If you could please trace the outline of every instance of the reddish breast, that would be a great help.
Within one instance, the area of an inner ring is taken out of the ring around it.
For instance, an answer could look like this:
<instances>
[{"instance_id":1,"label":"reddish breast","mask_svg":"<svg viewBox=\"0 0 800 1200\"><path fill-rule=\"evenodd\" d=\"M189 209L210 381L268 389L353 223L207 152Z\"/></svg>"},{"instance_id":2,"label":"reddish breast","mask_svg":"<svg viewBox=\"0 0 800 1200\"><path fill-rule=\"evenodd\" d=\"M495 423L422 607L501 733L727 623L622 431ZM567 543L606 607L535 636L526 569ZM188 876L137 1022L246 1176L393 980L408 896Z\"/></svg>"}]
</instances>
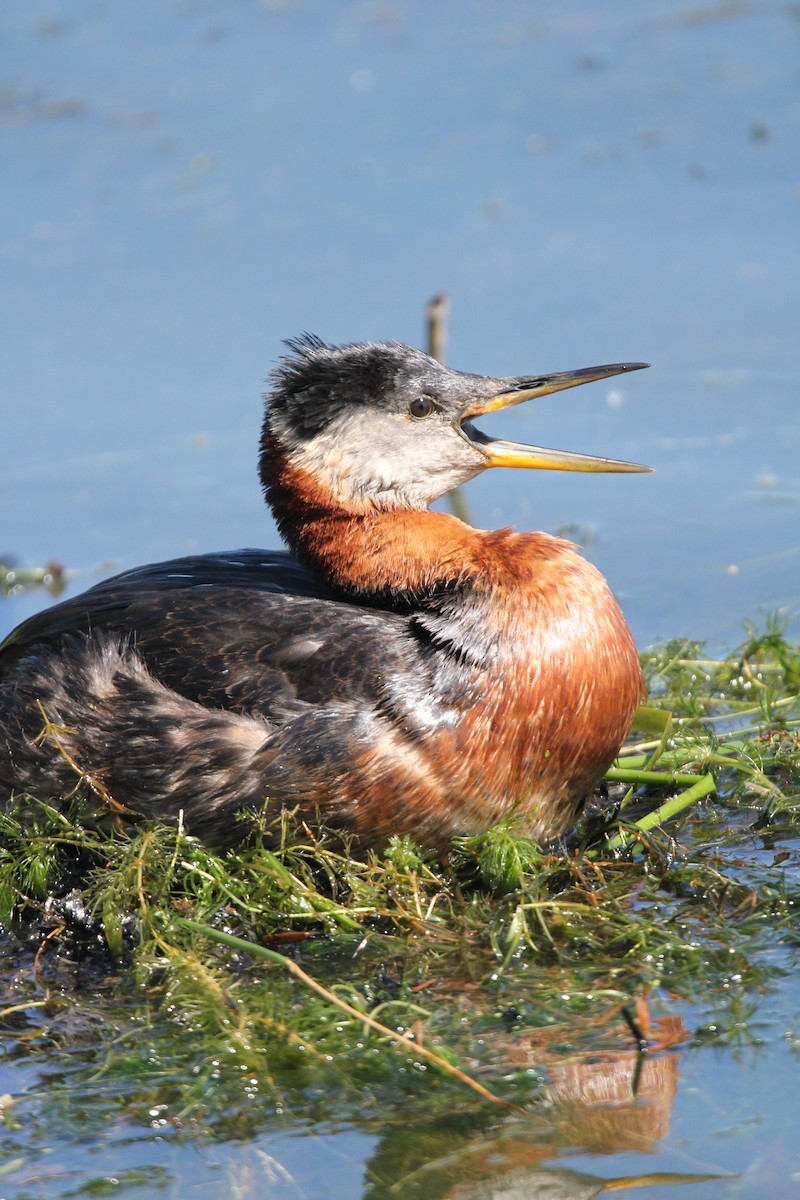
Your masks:
<instances>
[{"instance_id":1,"label":"reddish breast","mask_svg":"<svg viewBox=\"0 0 800 1200\"><path fill-rule=\"evenodd\" d=\"M308 563L361 603L387 602L416 610L418 623L429 631L445 671L458 662L465 694L457 720L424 738L406 738L399 727L388 732L381 744L355 756L349 779L330 800L367 836L408 830L435 840L488 828L505 814L518 813L522 831L545 841L564 833L619 750L644 691L637 651L623 616L603 577L570 543L544 534L473 530L449 515L427 511L377 511L366 506L332 504L330 496L313 497L314 482L297 469L283 466L287 497L302 497L303 522L285 521L293 547Z\"/></svg>"},{"instance_id":2,"label":"reddish breast","mask_svg":"<svg viewBox=\"0 0 800 1200\"><path fill-rule=\"evenodd\" d=\"M486 535L486 570L475 593L475 607L490 649L483 668L475 668L483 686L483 698L466 712L458 732L463 793L479 813L488 802L496 816L514 810L528 833L544 840L564 833L621 746L645 690L638 655L627 624L602 575L568 543L542 534Z\"/></svg>"}]
</instances>

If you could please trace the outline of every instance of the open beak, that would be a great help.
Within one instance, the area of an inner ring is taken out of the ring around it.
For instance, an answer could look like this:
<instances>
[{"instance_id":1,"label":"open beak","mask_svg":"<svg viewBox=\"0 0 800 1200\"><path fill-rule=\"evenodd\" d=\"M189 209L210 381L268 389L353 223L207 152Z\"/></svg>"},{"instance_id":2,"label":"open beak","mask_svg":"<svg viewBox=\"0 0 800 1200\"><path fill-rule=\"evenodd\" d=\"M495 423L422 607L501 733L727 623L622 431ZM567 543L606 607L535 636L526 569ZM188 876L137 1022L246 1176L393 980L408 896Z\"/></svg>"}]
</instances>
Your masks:
<instances>
[{"instance_id":1,"label":"open beak","mask_svg":"<svg viewBox=\"0 0 800 1200\"><path fill-rule=\"evenodd\" d=\"M459 427L463 436L487 458L487 466L517 467L586 472L646 472L653 469L639 464L515 443L487 437L471 424L471 418L503 409L540 396L647 367L647 363L624 363L586 368L536 377L508 380L509 387L500 391L487 400L477 400L468 405L459 417Z\"/></svg>"}]
</instances>

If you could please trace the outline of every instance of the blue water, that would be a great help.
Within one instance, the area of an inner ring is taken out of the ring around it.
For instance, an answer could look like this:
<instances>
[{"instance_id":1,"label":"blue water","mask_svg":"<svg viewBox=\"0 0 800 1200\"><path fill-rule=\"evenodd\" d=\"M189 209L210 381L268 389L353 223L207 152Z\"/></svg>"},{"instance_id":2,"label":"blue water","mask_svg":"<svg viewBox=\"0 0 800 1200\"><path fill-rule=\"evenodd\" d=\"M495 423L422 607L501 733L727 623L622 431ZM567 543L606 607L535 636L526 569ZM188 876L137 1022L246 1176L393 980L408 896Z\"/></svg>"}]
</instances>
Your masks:
<instances>
[{"instance_id":1,"label":"blue water","mask_svg":"<svg viewBox=\"0 0 800 1200\"><path fill-rule=\"evenodd\" d=\"M475 523L551 529L574 525L619 594L640 644L681 633L732 646L744 620L778 609L795 622L800 606L800 355L797 335L798 221L800 214L800 21L796 7L781 2L585 0L374 0L137 0L7 0L0 10L0 430L0 553L31 567L56 559L75 572L71 588L89 585L100 571L198 550L278 543L261 501L255 467L262 383L285 338L308 328L328 340L393 339L421 343L425 302L440 290L452 296L448 362L463 370L510 375L633 359L653 362L651 371L536 402L485 423L514 439L649 462L656 475L619 478L492 472L468 487L466 496ZM358 1196L365 1148L356 1133L309 1139L274 1133L277 1157L304 1180L268 1195ZM168 1180L154 1195L235 1195L234 1165L274 1151L269 1131L262 1147L149 1149ZM787 984L768 1054L747 1070L720 1070L716 1107L735 1094L767 1093L772 1072L794 1066L784 1036L795 1007ZM739 1140L716 1135L713 1122L699 1125L715 1166L742 1169ZM0 601L0 635L48 600L41 592ZM760 1197L796 1185L796 1160L776 1182L702 1193ZM676 1096L675 1130L691 1140L697 1101L691 1083ZM689 1073L718 1071L711 1050L688 1056ZM749 1170L765 1150L753 1142Z\"/></svg>"}]
</instances>

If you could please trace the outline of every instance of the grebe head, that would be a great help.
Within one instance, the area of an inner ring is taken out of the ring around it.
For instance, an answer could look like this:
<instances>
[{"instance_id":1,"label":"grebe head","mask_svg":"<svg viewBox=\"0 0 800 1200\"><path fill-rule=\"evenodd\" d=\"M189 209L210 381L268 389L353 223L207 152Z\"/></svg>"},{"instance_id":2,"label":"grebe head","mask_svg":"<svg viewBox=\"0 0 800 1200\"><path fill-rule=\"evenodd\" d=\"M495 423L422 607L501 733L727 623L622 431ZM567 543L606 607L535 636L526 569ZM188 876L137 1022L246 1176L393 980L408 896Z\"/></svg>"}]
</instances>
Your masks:
<instances>
[{"instance_id":1,"label":"grebe head","mask_svg":"<svg viewBox=\"0 0 800 1200\"><path fill-rule=\"evenodd\" d=\"M384 509L395 508L424 509L434 500L492 465L594 472L636 472L650 469L635 464L492 439L473 426L473 418L546 394L642 368L644 363L617 364L533 377L491 378L451 370L417 349L397 343L329 346L310 334L287 342L290 352L272 373L262 436L262 479L267 483L270 457L279 452L291 465L307 471L337 501Z\"/></svg>"}]
</instances>

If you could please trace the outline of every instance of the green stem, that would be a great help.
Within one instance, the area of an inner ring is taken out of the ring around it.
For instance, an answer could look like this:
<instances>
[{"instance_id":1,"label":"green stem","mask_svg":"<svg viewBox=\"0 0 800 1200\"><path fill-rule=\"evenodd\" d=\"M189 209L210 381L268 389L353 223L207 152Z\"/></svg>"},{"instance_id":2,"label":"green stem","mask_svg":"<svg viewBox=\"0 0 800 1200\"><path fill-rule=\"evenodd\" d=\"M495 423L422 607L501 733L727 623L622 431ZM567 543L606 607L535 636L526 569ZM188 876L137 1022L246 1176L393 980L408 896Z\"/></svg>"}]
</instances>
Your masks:
<instances>
[{"instance_id":1,"label":"green stem","mask_svg":"<svg viewBox=\"0 0 800 1200\"><path fill-rule=\"evenodd\" d=\"M696 778L696 782L679 795L672 798L643 817L628 829L621 830L605 842L606 849L613 851L625 848L637 840L637 833L644 833L664 823L689 807L701 798L714 792L715 788L715 781L712 775L706 775Z\"/></svg>"},{"instance_id":2,"label":"green stem","mask_svg":"<svg viewBox=\"0 0 800 1200\"><path fill-rule=\"evenodd\" d=\"M683 774L632 768L627 766L623 768L609 768L604 775L610 781L637 784L653 784L668 787L691 787L706 777L695 774Z\"/></svg>"},{"instance_id":3,"label":"green stem","mask_svg":"<svg viewBox=\"0 0 800 1200\"><path fill-rule=\"evenodd\" d=\"M364 1025L373 1029L415 1055L427 1059L444 1072L452 1075L478 1094L496 1104L507 1104L508 1102L499 1097L455 1066L402 1033L383 1025L368 1014L360 1011L320 984L291 959L262 945L234 936L187 918L175 918L176 924L235 950L252 956L266 959L279 965L302 982L308 988Z\"/></svg>"}]
</instances>

